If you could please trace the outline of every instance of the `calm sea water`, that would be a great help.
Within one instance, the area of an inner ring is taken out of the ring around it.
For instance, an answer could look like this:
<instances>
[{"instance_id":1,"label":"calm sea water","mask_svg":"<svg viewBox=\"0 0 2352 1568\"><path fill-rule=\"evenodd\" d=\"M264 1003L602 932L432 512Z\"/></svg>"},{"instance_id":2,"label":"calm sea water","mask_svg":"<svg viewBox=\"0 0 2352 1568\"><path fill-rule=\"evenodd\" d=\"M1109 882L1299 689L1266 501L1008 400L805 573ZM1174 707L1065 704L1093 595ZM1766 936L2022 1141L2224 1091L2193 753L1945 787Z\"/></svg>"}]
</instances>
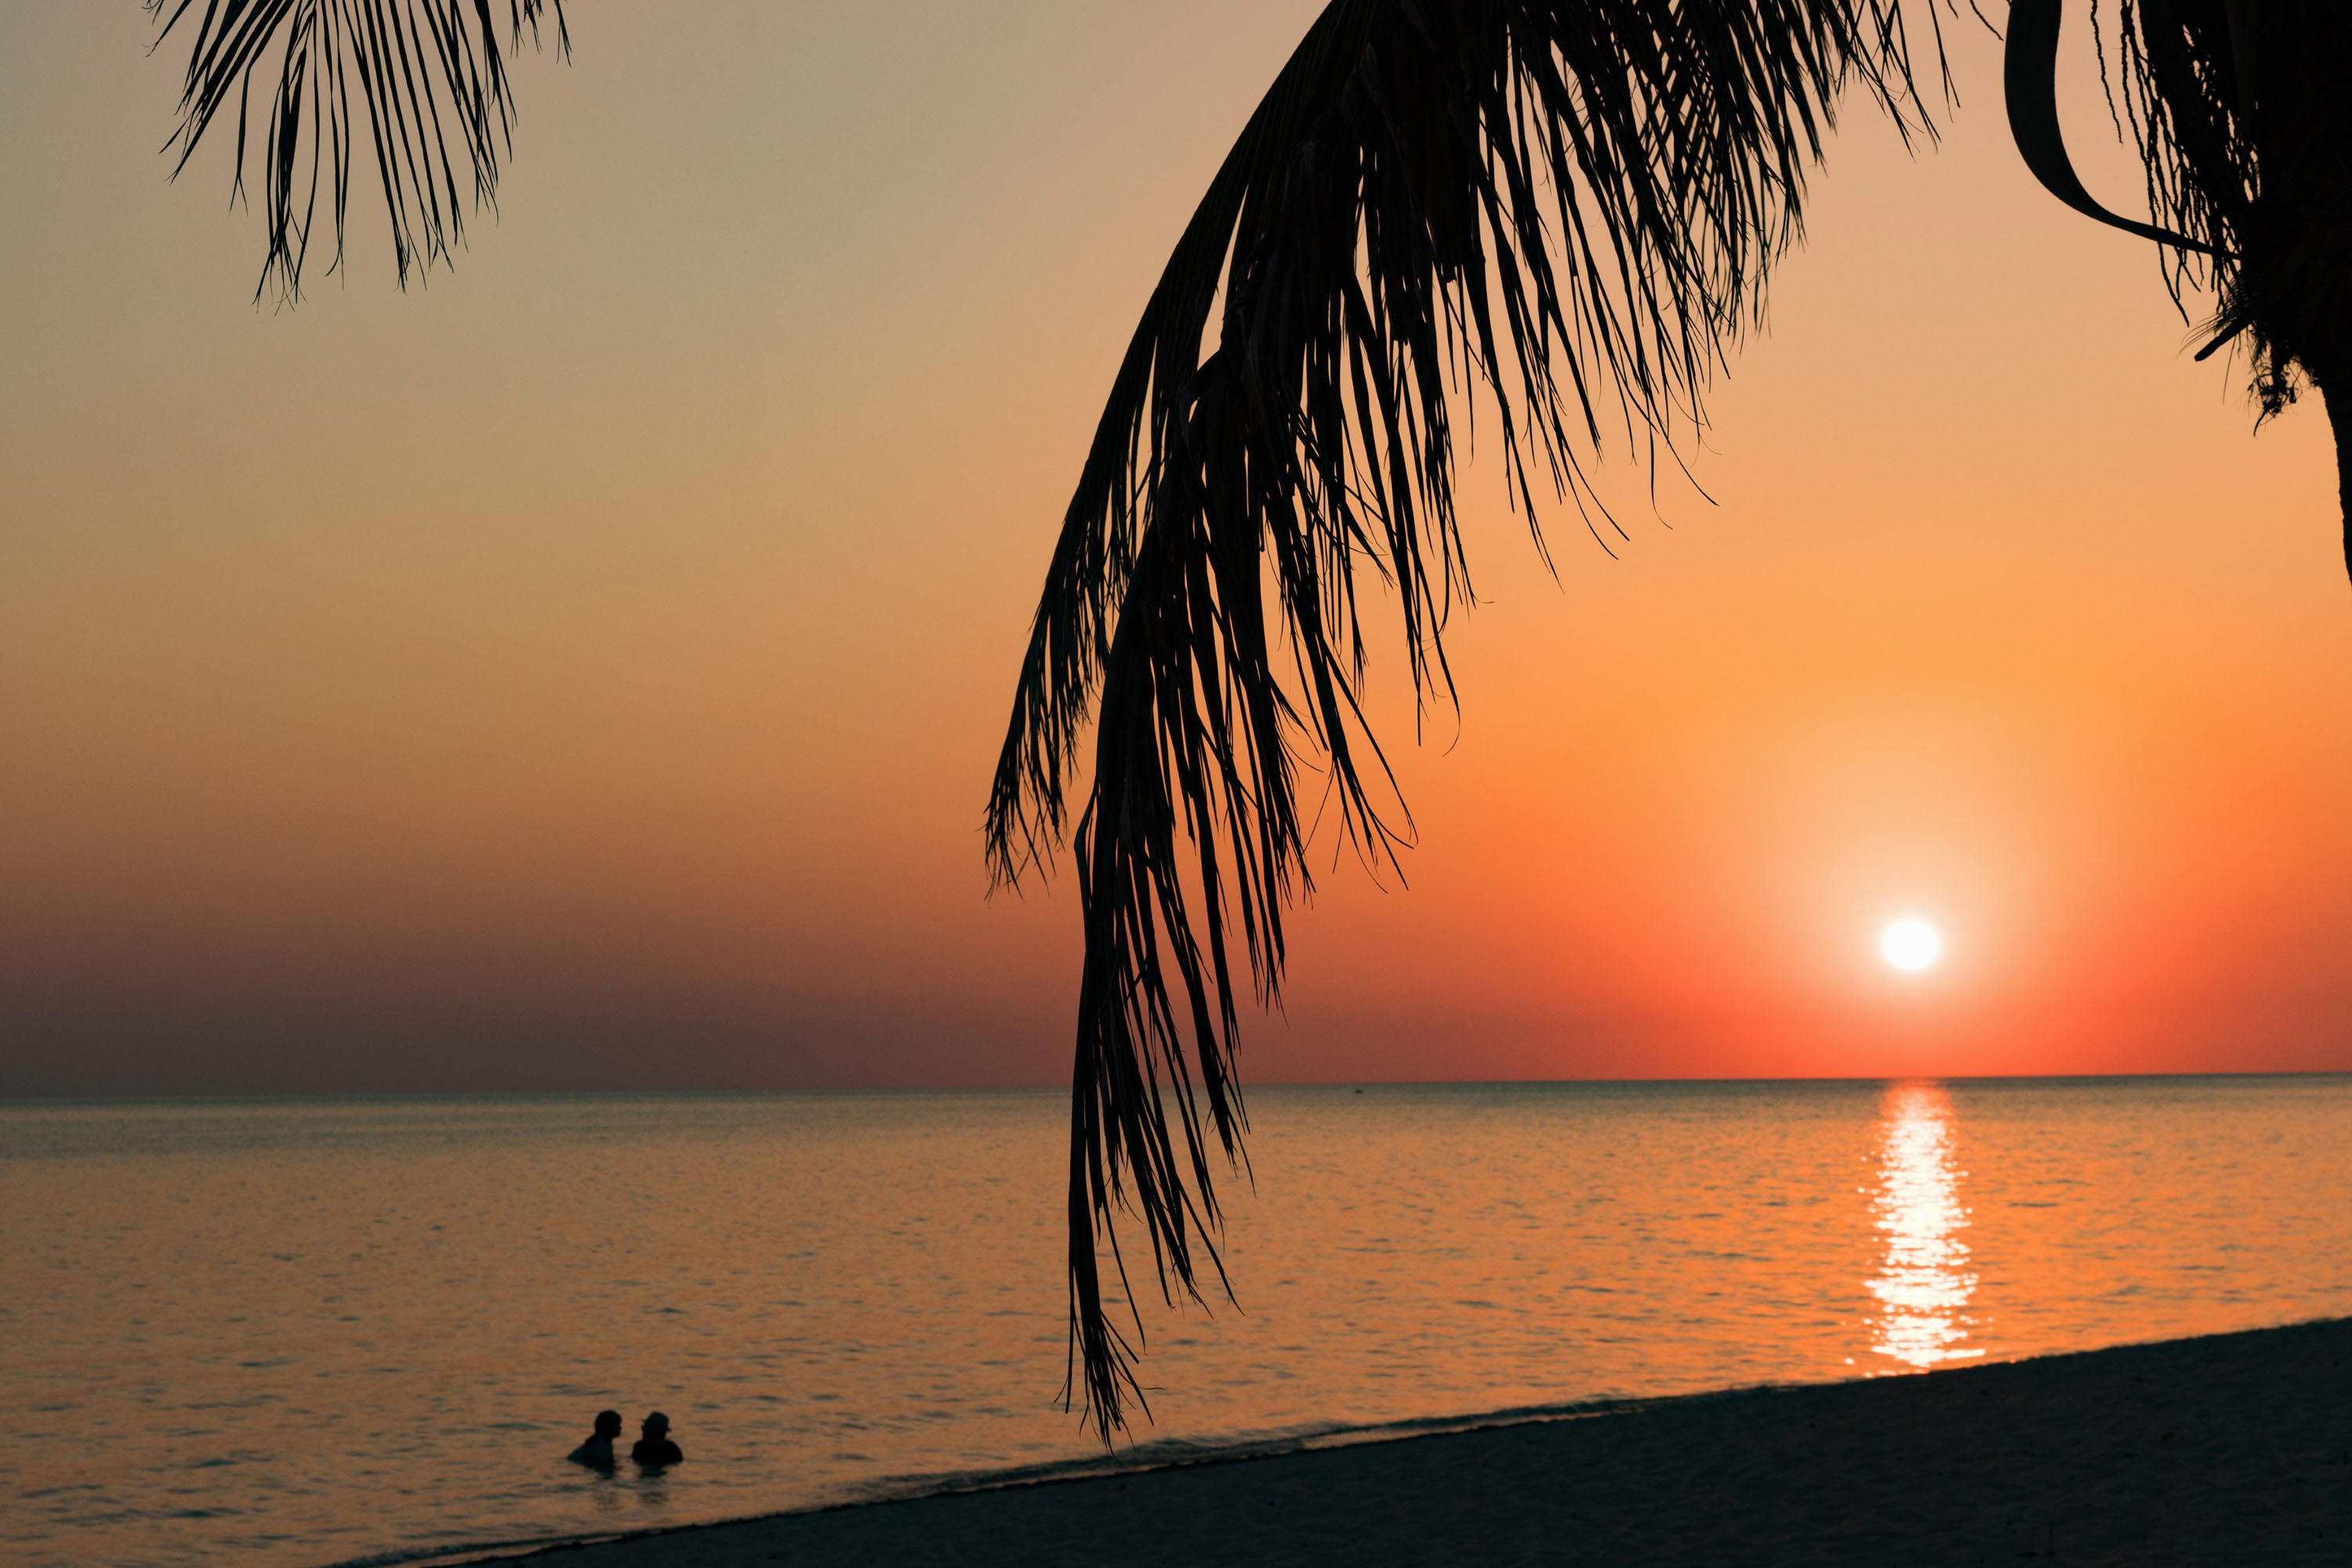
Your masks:
<instances>
[{"instance_id":1,"label":"calm sea water","mask_svg":"<svg viewBox=\"0 0 2352 1568\"><path fill-rule=\"evenodd\" d=\"M0 1106L0 1557L27 1564L327 1564L765 1511L955 1475L1098 1454L1054 1399L1064 1373L1057 1095L1000 1093ZM1921 1083L1597 1085L1260 1089L1253 1098L1256 1195L1236 1184L1229 1253L1241 1310L1148 1311L1156 1446L1208 1445L1590 1399L1880 1373L2352 1312L2352 1078ZM604 1405L670 1414L688 1462L662 1479L598 1478L561 1460Z\"/></svg>"}]
</instances>

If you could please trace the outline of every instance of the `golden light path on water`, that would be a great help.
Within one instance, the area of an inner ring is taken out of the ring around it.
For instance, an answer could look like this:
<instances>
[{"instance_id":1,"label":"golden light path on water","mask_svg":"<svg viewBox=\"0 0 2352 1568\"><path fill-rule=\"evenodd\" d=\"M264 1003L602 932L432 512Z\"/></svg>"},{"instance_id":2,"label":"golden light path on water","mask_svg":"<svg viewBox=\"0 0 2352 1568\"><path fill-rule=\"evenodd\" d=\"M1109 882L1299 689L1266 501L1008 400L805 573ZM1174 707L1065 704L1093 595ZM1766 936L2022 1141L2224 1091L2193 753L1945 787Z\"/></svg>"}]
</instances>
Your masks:
<instances>
[{"instance_id":1,"label":"golden light path on water","mask_svg":"<svg viewBox=\"0 0 2352 1568\"><path fill-rule=\"evenodd\" d=\"M1978 1283L1962 1234L1969 1225L1969 1210L1961 1199L1951 1102L1940 1083L1892 1084L1885 1092L1878 1139L1878 1184L1872 1207L1883 1247L1882 1263L1868 1287L1878 1305L1872 1325L1872 1350L1911 1368L1921 1369L1983 1355L1983 1349L1967 1346L1969 1302Z\"/></svg>"}]
</instances>

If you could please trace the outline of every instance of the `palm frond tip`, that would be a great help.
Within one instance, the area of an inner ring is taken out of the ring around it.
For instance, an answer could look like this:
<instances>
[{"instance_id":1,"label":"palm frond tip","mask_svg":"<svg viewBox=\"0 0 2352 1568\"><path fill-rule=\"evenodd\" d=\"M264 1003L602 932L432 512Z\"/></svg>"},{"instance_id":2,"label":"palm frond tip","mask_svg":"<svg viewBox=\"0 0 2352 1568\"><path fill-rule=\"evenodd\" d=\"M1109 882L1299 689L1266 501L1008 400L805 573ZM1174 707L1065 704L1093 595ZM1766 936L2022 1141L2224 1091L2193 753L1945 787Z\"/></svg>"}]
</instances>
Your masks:
<instances>
[{"instance_id":1,"label":"palm frond tip","mask_svg":"<svg viewBox=\"0 0 2352 1568\"><path fill-rule=\"evenodd\" d=\"M1286 905L1308 887L1300 770L1318 766L1344 837L1377 863L1402 846L1392 784L1359 704L1367 647L1355 568L1367 562L1396 593L1407 665L1424 700L1451 694L1442 637L1470 586L1455 521L1454 395L1473 388L1491 406L1512 499L1535 526L1541 493L1598 514L1584 470L1612 428L1664 444L1701 421L1705 385L1761 304L1765 269L1798 233L1803 181L1850 84L1911 131L1921 129L1900 0L1339 0L1323 12L1255 112L1178 242L1120 365L1046 574L986 816L993 874L1008 884L1049 858L1068 820L1065 788L1092 717L1095 775L1076 834L1085 935L1074 1069L1068 1244L1073 1385L1107 1441L1139 1394L1132 1347L1107 1312L1098 1247L1128 1284L1114 1210L1140 1215L1162 1298L1199 1294L1202 1258L1222 1277L1211 1143L1232 1162L1246 1126L1234 1076L1238 988L1229 952L1236 923L1257 999L1279 994Z\"/></svg>"},{"instance_id":2,"label":"palm frond tip","mask_svg":"<svg viewBox=\"0 0 2352 1568\"><path fill-rule=\"evenodd\" d=\"M236 129L233 195L243 195L257 82L268 106L257 146L268 246L257 296L275 284L283 299L298 298L325 177L335 245L333 268L341 262L353 159L372 157L387 211L399 280L451 255L469 205L490 205L515 121L506 56L520 47L526 31L538 43L543 16L551 17L560 54L570 50L561 0L207 0L194 26L177 128L166 150L176 149L175 177L220 115L233 109ZM195 0L143 0L159 21L158 47L187 19ZM364 139L353 121L354 97L365 121Z\"/></svg>"}]
</instances>

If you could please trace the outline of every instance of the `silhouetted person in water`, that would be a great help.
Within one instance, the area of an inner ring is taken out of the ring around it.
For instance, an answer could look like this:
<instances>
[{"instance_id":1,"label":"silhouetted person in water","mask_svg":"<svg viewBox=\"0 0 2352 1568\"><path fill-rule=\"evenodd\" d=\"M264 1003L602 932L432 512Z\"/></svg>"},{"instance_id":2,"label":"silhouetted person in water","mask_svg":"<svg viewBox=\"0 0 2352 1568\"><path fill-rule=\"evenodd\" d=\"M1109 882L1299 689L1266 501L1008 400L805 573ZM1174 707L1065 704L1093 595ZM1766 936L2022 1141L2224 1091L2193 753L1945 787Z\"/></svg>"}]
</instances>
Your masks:
<instances>
[{"instance_id":1,"label":"silhouetted person in water","mask_svg":"<svg viewBox=\"0 0 2352 1568\"><path fill-rule=\"evenodd\" d=\"M631 1451L631 1458L641 1467L656 1468L682 1462L682 1450L667 1437L669 1421L666 1415L656 1411L646 1416L642 1424L642 1436Z\"/></svg>"},{"instance_id":2,"label":"silhouetted person in water","mask_svg":"<svg viewBox=\"0 0 2352 1568\"><path fill-rule=\"evenodd\" d=\"M606 1471L613 1469L615 1463L614 1444L623 1428L623 1418L617 1411L604 1410L595 1416L592 1436L566 1457L570 1461Z\"/></svg>"}]
</instances>

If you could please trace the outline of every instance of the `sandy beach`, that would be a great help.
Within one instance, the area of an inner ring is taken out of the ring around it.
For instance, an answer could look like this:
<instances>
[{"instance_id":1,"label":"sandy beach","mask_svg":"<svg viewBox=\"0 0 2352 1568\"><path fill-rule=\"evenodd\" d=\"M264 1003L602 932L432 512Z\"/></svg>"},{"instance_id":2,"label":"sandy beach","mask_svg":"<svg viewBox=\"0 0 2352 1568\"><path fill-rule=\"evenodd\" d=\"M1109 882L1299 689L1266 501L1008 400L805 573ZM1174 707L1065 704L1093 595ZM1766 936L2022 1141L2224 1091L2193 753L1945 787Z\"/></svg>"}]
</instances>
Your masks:
<instances>
[{"instance_id":1,"label":"sandy beach","mask_svg":"<svg viewBox=\"0 0 2352 1568\"><path fill-rule=\"evenodd\" d=\"M1533 1421L1390 1441L793 1514L541 1550L520 1559L568 1568L727 1568L772 1563L915 1565L1300 1563L2337 1564L2352 1561L2352 1319L1872 1381L1693 1396L1591 1417Z\"/></svg>"}]
</instances>

